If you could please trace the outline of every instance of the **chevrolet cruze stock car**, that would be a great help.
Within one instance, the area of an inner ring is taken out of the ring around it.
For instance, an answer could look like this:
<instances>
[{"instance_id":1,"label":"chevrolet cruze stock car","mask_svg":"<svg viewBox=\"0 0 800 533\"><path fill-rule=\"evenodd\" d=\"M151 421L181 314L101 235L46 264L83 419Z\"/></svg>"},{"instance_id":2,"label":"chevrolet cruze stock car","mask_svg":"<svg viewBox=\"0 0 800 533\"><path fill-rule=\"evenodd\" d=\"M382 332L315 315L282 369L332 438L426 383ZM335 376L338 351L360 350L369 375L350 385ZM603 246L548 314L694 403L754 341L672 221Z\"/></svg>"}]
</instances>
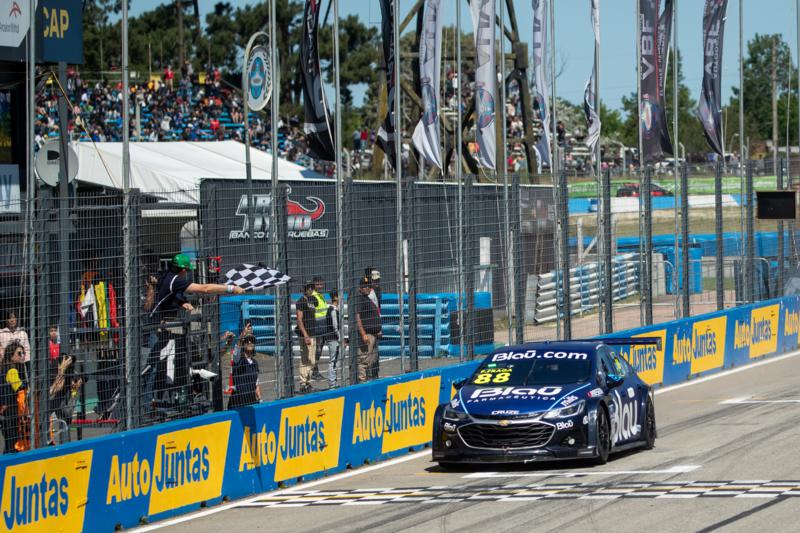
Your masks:
<instances>
[{"instance_id":1,"label":"chevrolet cruze stock car","mask_svg":"<svg viewBox=\"0 0 800 533\"><path fill-rule=\"evenodd\" d=\"M432 458L445 468L457 463L523 462L568 459L587 459L603 465L611 453L638 447L652 449L656 436L654 398L651 387L639 378L623 356L618 353L618 346L638 344L658 344L660 339L637 339L543 342L506 347L496 350L481 363L469 379L455 384L457 391L451 401L438 407L434 416Z\"/></svg>"}]
</instances>

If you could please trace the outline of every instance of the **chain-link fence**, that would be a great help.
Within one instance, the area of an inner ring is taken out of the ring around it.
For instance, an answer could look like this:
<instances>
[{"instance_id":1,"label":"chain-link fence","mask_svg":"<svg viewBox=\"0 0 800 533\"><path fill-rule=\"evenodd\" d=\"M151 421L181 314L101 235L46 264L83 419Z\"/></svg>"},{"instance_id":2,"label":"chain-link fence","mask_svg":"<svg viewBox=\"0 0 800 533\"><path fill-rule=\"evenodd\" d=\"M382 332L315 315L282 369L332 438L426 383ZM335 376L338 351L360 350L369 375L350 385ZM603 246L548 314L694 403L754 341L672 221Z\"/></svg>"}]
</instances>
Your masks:
<instances>
[{"instance_id":1,"label":"chain-link fence","mask_svg":"<svg viewBox=\"0 0 800 533\"><path fill-rule=\"evenodd\" d=\"M552 185L526 185L515 174L495 181L468 175L461 182L372 181L334 180L261 181L203 180L199 189L176 192L133 191L126 197L114 189L73 189L62 199L56 189L40 188L32 201L6 202L3 207L2 344L3 429L5 450L23 450L267 400L289 397L480 357L501 344L556 338L585 338L778 296L796 283L797 251L794 222L755 221L751 188L792 188L787 165L781 162L776 176L756 176L756 165L646 169L637 176L564 177ZM233 270L257 275L258 267L273 268L292 278L287 284L237 295L228 288L226 272Z\"/></svg>"}]
</instances>

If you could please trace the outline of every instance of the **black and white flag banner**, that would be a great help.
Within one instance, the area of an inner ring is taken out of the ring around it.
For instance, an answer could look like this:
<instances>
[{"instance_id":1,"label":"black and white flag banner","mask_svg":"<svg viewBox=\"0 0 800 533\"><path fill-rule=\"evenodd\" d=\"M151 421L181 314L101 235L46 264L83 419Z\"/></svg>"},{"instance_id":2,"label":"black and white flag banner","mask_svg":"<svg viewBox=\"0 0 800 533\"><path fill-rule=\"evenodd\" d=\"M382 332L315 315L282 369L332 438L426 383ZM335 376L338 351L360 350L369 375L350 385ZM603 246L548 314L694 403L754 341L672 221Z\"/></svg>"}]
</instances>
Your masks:
<instances>
[{"instance_id":1,"label":"black and white flag banner","mask_svg":"<svg viewBox=\"0 0 800 533\"><path fill-rule=\"evenodd\" d=\"M415 147L430 164L442 169L442 163L439 128L439 103L441 64L442 28L441 0L425 0L422 31L419 48L420 79L423 107L422 116L413 133L412 140Z\"/></svg>"},{"instance_id":2,"label":"black and white flag banner","mask_svg":"<svg viewBox=\"0 0 800 533\"><path fill-rule=\"evenodd\" d=\"M595 104L595 81L597 74L597 50L600 44L599 0L591 0L591 18L595 42L595 48L593 69L585 88L584 97L584 112L586 116L588 132L585 143L590 150L594 160L595 154L595 149L600 137L601 131L601 122Z\"/></svg>"},{"instance_id":3,"label":"black and white flag banner","mask_svg":"<svg viewBox=\"0 0 800 533\"><path fill-rule=\"evenodd\" d=\"M386 70L386 80L388 96L388 109L387 114L379 129L377 136L377 144L386 155L392 167L396 167L395 131L394 102L396 95L395 67L394 63L396 59L394 47L394 4L395 0L380 0L382 16L382 35L384 59Z\"/></svg>"},{"instance_id":4,"label":"black and white flag banner","mask_svg":"<svg viewBox=\"0 0 800 533\"><path fill-rule=\"evenodd\" d=\"M495 52L496 46L495 20L496 20L495 0L471 0L470 7L473 23L476 51L475 96L475 110L476 138L478 149L477 160L482 167L496 170L496 112L497 76Z\"/></svg>"},{"instance_id":5,"label":"black and white flag banner","mask_svg":"<svg viewBox=\"0 0 800 533\"><path fill-rule=\"evenodd\" d=\"M532 0L533 10L533 63L532 67L533 77L533 99L534 113L541 123L542 127L542 134L534 147L538 155L537 172L541 173L543 164L550 166L551 157L550 142L550 112L547 98L549 93L546 75L547 27L546 0Z\"/></svg>"},{"instance_id":6,"label":"black and white flag banner","mask_svg":"<svg viewBox=\"0 0 800 533\"><path fill-rule=\"evenodd\" d=\"M639 114L639 124L642 148L641 161L643 165L653 164L663 156L661 137L664 116L663 107L663 99L661 95L659 79L660 62L658 57L657 42L659 6L659 0L640 0L639 7L639 30L640 37L639 50L641 59L640 66L641 79L639 81L640 107Z\"/></svg>"},{"instance_id":7,"label":"black and white flag banner","mask_svg":"<svg viewBox=\"0 0 800 533\"><path fill-rule=\"evenodd\" d=\"M727 0L706 0L703 21L703 35L704 67L702 87L699 105L699 112L707 141L712 150L718 154L723 156L723 145L721 131L721 83L724 28L726 17Z\"/></svg>"},{"instance_id":8,"label":"black and white flag banner","mask_svg":"<svg viewBox=\"0 0 800 533\"><path fill-rule=\"evenodd\" d=\"M231 269L226 272L226 284L242 288L246 291L254 291L285 284L292 279L290 276L283 274L277 270L268 267L260 263L255 265L249 264L243 264Z\"/></svg>"},{"instance_id":9,"label":"black and white flag banner","mask_svg":"<svg viewBox=\"0 0 800 533\"><path fill-rule=\"evenodd\" d=\"M304 131L309 148L314 156L322 160L331 161L336 160L334 137L329 113L322 84L319 59L318 40L319 13L321 5L320 0L306 0L303 21L304 32L300 49L300 66L303 95L304 113Z\"/></svg>"}]
</instances>

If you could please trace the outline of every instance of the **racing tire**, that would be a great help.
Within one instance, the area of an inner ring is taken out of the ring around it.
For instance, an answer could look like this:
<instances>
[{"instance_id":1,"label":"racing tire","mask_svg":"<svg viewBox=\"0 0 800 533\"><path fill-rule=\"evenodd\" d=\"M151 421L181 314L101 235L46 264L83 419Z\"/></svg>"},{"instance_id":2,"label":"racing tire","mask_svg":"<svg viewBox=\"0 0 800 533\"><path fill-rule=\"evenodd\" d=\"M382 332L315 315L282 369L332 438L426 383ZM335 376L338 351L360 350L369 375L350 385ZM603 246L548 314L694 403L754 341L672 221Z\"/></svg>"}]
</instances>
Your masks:
<instances>
[{"instance_id":1,"label":"racing tire","mask_svg":"<svg viewBox=\"0 0 800 533\"><path fill-rule=\"evenodd\" d=\"M597 440L597 455L594 459L594 464L599 465L603 465L607 463L609 457L611 446L611 433L609 421L605 409L598 407L597 412L595 433Z\"/></svg>"},{"instance_id":2,"label":"racing tire","mask_svg":"<svg viewBox=\"0 0 800 533\"><path fill-rule=\"evenodd\" d=\"M643 435L644 449L649 450L653 449L655 445L655 441L657 433L655 414L654 407L651 400L648 398L646 402L644 427L643 430Z\"/></svg>"}]
</instances>

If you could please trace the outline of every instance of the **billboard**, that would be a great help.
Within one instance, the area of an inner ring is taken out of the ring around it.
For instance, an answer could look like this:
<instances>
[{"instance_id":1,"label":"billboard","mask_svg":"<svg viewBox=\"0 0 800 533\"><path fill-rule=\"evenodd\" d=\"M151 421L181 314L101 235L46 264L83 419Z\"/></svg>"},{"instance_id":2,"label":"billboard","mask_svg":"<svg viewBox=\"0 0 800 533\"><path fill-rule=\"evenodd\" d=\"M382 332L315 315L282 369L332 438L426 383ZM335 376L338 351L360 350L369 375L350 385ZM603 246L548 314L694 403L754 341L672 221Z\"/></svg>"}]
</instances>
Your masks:
<instances>
[{"instance_id":1,"label":"billboard","mask_svg":"<svg viewBox=\"0 0 800 533\"><path fill-rule=\"evenodd\" d=\"M36 10L36 50L37 62L54 63L63 61L72 64L83 64L83 37L82 2L62 0L38 0ZM25 0L0 0L0 60L13 61L24 61L26 57L27 35L30 24L29 2Z\"/></svg>"}]
</instances>

